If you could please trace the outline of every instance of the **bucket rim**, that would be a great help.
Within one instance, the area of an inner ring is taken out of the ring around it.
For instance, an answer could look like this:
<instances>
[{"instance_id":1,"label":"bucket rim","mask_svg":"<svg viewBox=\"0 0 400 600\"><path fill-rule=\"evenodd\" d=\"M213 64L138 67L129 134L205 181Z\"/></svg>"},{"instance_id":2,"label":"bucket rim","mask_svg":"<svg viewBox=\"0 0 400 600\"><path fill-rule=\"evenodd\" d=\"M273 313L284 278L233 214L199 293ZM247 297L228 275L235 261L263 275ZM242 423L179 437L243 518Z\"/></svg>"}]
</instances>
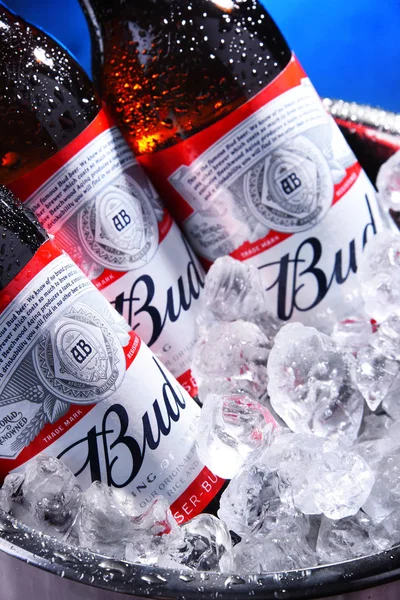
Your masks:
<instances>
[{"instance_id":1,"label":"bucket rim","mask_svg":"<svg viewBox=\"0 0 400 600\"><path fill-rule=\"evenodd\" d=\"M50 573L80 583L138 598L159 598L175 600L202 600L221 599L232 600L249 596L255 600L275 600L280 598L294 600L310 600L354 592L392 582L400 578L400 545L372 555L343 562L283 572L264 574L223 574L212 572L195 572L135 564L97 554L85 549L75 547L41 532L35 530L0 511L0 551Z\"/></svg>"}]
</instances>

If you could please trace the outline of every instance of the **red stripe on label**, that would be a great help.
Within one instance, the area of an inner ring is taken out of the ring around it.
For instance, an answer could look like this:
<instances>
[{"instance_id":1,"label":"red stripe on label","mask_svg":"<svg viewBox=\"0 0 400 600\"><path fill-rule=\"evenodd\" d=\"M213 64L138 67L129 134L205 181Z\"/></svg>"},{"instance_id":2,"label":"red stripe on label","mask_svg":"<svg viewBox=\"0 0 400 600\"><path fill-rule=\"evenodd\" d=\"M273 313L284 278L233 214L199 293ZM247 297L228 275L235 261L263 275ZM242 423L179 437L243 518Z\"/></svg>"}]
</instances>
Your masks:
<instances>
[{"instance_id":1,"label":"red stripe on label","mask_svg":"<svg viewBox=\"0 0 400 600\"><path fill-rule=\"evenodd\" d=\"M187 139L172 147L155 153L137 157L138 160L147 171L162 197L169 199L169 206L173 206L173 213L178 222L183 223L193 212L192 208L167 180L182 164L188 166L211 146L222 138L229 132L258 110L288 90L300 85L303 78L307 77L303 69L295 58L289 64L275 80L250 100L219 121Z\"/></svg>"},{"instance_id":2,"label":"red stripe on label","mask_svg":"<svg viewBox=\"0 0 400 600\"><path fill-rule=\"evenodd\" d=\"M97 136L115 125L111 115L103 108L85 130L66 146L33 170L8 185L8 186L21 201L25 201L42 185L74 156Z\"/></svg>"},{"instance_id":3,"label":"red stripe on label","mask_svg":"<svg viewBox=\"0 0 400 600\"><path fill-rule=\"evenodd\" d=\"M126 369L127 371L132 364L139 351L141 344L141 340L133 330L129 331L130 341L127 346L123 348L125 354L126 360Z\"/></svg>"},{"instance_id":4,"label":"red stripe on label","mask_svg":"<svg viewBox=\"0 0 400 600\"><path fill-rule=\"evenodd\" d=\"M111 284L117 281L122 277L126 275L126 271L117 272L119 271L113 271L105 268L101 275L97 278L92 280L92 282L96 287L97 289L101 290L108 287Z\"/></svg>"},{"instance_id":5,"label":"red stripe on label","mask_svg":"<svg viewBox=\"0 0 400 600\"><path fill-rule=\"evenodd\" d=\"M172 218L169 213L165 210L164 213L163 220L158 224L159 234L159 244L163 241L169 232L173 224L173 222Z\"/></svg>"},{"instance_id":6,"label":"red stripe on label","mask_svg":"<svg viewBox=\"0 0 400 600\"><path fill-rule=\"evenodd\" d=\"M96 405L92 404L90 405L72 405L66 414L55 422L46 424L34 440L30 442L28 446L14 459L0 459L0 475L1 481L11 471L22 465L44 450L61 437L72 427L91 411Z\"/></svg>"},{"instance_id":7,"label":"red stripe on label","mask_svg":"<svg viewBox=\"0 0 400 600\"><path fill-rule=\"evenodd\" d=\"M177 500L174 501L170 508L175 519L180 524L191 519L202 512L223 486L226 480L215 475L205 466L197 477Z\"/></svg>"},{"instance_id":8,"label":"red stripe on label","mask_svg":"<svg viewBox=\"0 0 400 600\"><path fill-rule=\"evenodd\" d=\"M0 315L10 303L26 286L42 269L55 259L64 253L59 248L52 240L48 240L40 247L33 257L4 289L0 293Z\"/></svg>"},{"instance_id":9,"label":"red stripe on label","mask_svg":"<svg viewBox=\"0 0 400 600\"><path fill-rule=\"evenodd\" d=\"M197 384L192 374L191 370L188 370L178 377L177 378L178 381L187 392L193 397L198 396L198 389Z\"/></svg>"},{"instance_id":10,"label":"red stripe on label","mask_svg":"<svg viewBox=\"0 0 400 600\"><path fill-rule=\"evenodd\" d=\"M349 167L346 172L346 176L343 181L339 185L335 185L334 192L334 199L332 205L336 204L348 191L354 185L361 173L362 169L360 165L356 162L353 166Z\"/></svg>"}]
</instances>

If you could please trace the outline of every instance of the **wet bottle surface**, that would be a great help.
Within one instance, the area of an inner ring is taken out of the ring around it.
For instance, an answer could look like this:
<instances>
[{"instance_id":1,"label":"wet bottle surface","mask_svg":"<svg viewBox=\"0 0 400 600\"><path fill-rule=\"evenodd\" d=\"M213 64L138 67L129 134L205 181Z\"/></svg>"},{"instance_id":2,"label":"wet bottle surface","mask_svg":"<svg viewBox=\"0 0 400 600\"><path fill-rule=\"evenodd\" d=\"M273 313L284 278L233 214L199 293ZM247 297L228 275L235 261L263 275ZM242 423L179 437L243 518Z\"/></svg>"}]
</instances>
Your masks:
<instances>
[{"instance_id":1,"label":"wet bottle surface","mask_svg":"<svg viewBox=\"0 0 400 600\"><path fill-rule=\"evenodd\" d=\"M20 272L33 257L41 245L48 239L48 235L40 226L37 221L28 219L20 204L15 203L12 195L10 191L0 186L0 228L1 234L0 257L0 291L4 289Z\"/></svg>"},{"instance_id":2,"label":"wet bottle surface","mask_svg":"<svg viewBox=\"0 0 400 600\"><path fill-rule=\"evenodd\" d=\"M0 3L0 183L8 186L33 211L48 232L55 235L58 243L70 256L161 359L192 395L196 395L196 387L190 371L191 350L195 341L195 312L204 283L204 274L196 258L127 145L110 114L95 92L93 85L83 70L61 45L45 33L24 21Z\"/></svg>"},{"instance_id":3,"label":"wet bottle surface","mask_svg":"<svg viewBox=\"0 0 400 600\"><path fill-rule=\"evenodd\" d=\"M279 30L261 5L251 0L236 3L230 0L187 2L180 0L136 0L131 2L103 0L79 0L89 21L93 47L93 73L101 94L115 111L120 125L135 153L139 155L161 150L187 138L222 118L244 103L272 81L291 60L291 52Z\"/></svg>"},{"instance_id":4,"label":"wet bottle surface","mask_svg":"<svg viewBox=\"0 0 400 600\"><path fill-rule=\"evenodd\" d=\"M97 115L101 107L100 100L94 92L92 84L86 74L61 46L50 37L12 13L0 3L0 19L1 25L0 48L0 123L2 134L0 140L0 182L6 185L28 172L63 148L85 129Z\"/></svg>"},{"instance_id":5,"label":"wet bottle surface","mask_svg":"<svg viewBox=\"0 0 400 600\"><path fill-rule=\"evenodd\" d=\"M89 22L93 43L93 68L100 93L111 105L127 140L185 232L193 248L207 267L221 255L229 254L237 259L248 261L261 271L271 311L283 320L299 320L312 325L316 316L332 308L341 315L344 298L356 293L355 275L360 256L369 237L383 227L374 189L333 121L328 115L306 74L267 11L258 1L211 0L187 3L180 0L134 1L80 0Z\"/></svg>"},{"instance_id":6,"label":"wet bottle surface","mask_svg":"<svg viewBox=\"0 0 400 600\"><path fill-rule=\"evenodd\" d=\"M75 473L84 489L96 480L130 492L144 510L159 495L166 496L179 523L203 511L218 493L225 482L211 473L198 459L193 437L200 409L195 402L71 260L44 231L29 211L19 204L7 189L0 185L0 233L2 241L0 253L0 395L0 418L10 425L3 433L0 451L0 479L40 453L58 457ZM179 472L179 487L175 482Z\"/></svg>"}]
</instances>

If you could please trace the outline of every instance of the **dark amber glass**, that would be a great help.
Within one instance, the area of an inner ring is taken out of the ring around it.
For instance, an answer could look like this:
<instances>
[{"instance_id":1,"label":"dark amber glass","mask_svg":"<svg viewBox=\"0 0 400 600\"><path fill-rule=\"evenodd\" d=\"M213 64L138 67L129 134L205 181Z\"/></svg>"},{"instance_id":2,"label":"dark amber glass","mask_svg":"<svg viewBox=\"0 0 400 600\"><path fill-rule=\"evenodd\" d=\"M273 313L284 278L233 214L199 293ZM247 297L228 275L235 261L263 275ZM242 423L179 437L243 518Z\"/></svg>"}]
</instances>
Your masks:
<instances>
[{"instance_id":1,"label":"dark amber glass","mask_svg":"<svg viewBox=\"0 0 400 600\"><path fill-rule=\"evenodd\" d=\"M48 238L47 234L41 227L33 215L33 214L23 208L21 204L17 202L11 192L3 186L0 186L0 290L6 287L31 259L39 248Z\"/></svg>"},{"instance_id":2,"label":"dark amber glass","mask_svg":"<svg viewBox=\"0 0 400 600\"><path fill-rule=\"evenodd\" d=\"M80 0L89 22L93 44L93 71L101 94L114 111L120 125L134 152L139 155L153 152L173 145L210 125L244 103L271 82L289 62L291 53L281 33L263 7L255 0L188 0Z\"/></svg>"},{"instance_id":3,"label":"dark amber glass","mask_svg":"<svg viewBox=\"0 0 400 600\"><path fill-rule=\"evenodd\" d=\"M7 184L29 171L72 141L93 119L99 111L100 105L92 83L84 71L62 46L48 35L34 27L8 10L0 2L0 183Z\"/></svg>"}]
</instances>

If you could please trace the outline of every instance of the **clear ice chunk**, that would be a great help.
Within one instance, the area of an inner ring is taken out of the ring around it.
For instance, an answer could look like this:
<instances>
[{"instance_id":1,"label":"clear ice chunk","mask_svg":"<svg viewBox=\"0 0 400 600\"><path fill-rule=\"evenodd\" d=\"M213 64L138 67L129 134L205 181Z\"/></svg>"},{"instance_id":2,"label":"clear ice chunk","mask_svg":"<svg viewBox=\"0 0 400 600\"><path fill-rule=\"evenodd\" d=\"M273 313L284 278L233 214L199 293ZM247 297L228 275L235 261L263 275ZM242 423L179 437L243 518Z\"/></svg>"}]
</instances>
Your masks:
<instances>
[{"instance_id":1,"label":"clear ice chunk","mask_svg":"<svg viewBox=\"0 0 400 600\"><path fill-rule=\"evenodd\" d=\"M355 353L363 346L367 345L373 333L371 321L365 314L357 314L353 315L350 315L343 319L336 321L331 336L335 343L342 348L350 352Z\"/></svg>"},{"instance_id":2,"label":"clear ice chunk","mask_svg":"<svg viewBox=\"0 0 400 600\"><path fill-rule=\"evenodd\" d=\"M132 501L125 494L99 482L94 482L83 494L79 512L75 526L79 540L81 546L110 557L119 558L124 558L126 544L131 541L133 534L133 527L129 517L135 509Z\"/></svg>"},{"instance_id":3,"label":"clear ice chunk","mask_svg":"<svg viewBox=\"0 0 400 600\"><path fill-rule=\"evenodd\" d=\"M320 437L341 438L349 444L356 438L362 419L364 407L364 400L358 388L356 378L356 362L353 356L339 348L331 338L310 327L306 327L298 323L284 325L277 335L269 357L267 370L269 379L268 390L272 407L276 412L295 433L314 433Z\"/></svg>"},{"instance_id":4,"label":"clear ice chunk","mask_svg":"<svg viewBox=\"0 0 400 600\"><path fill-rule=\"evenodd\" d=\"M384 208L388 210L400 211L400 151L398 151L387 160L381 167L378 173L377 178L378 198Z\"/></svg>"},{"instance_id":5,"label":"clear ice chunk","mask_svg":"<svg viewBox=\"0 0 400 600\"><path fill-rule=\"evenodd\" d=\"M377 234L367 243L357 271L357 277L360 284L365 303L367 313L380 324L399 308L400 286L400 233L393 233L386 230Z\"/></svg>"},{"instance_id":6,"label":"clear ice chunk","mask_svg":"<svg viewBox=\"0 0 400 600\"><path fill-rule=\"evenodd\" d=\"M379 551L385 550L400 543L400 510L396 510L391 513L377 525L371 528L370 536Z\"/></svg>"},{"instance_id":7,"label":"clear ice chunk","mask_svg":"<svg viewBox=\"0 0 400 600\"><path fill-rule=\"evenodd\" d=\"M3 485L2 506L4 506L3 497L11 493L11 500L8 509L16 518L31 527L58 537L63 537L72 525L78 511L81 495L81 489L76 478L64 463L55 458L43 455L38 455L27 463L22 474L11 474L6 477Z\"/></svg>"},{"instance_id":8,"label":"clear ice chunk","mask_svg":"<svg viewBox=\"0 0 400 600\"><path fill-rule=\"evenodd\" d=\"M309 568L317 564L317 555L310 547L301 529L294 524L280 524L268 534L256 533L242 539L233 549L233 564L234 572L240 574L277 572L303 568Z\"/></svg>"},{"instance_id":9,"label":"clear ice chunk","mask_svg":"<svg viewBox=\"0 0 400 600\"><path fill-rule=\"evenodd\" d=\"M199 339L194 349L192 367L193 374L201 390L215 392L223 391L248 393L260 397L265 394L267 386L267 364L270 348L269 340L256 324L239 320L234 322L217 324Z\"/></svg>"},{"instance_id":10,"label":"clear ice chunk","mask_svg":"<svg viewBox=\"0 0 400 600\"><path fill-rule=\"evenodd\" d=\"M312 482L310 490L313 495L315 503L319 510L330 519L340 519L356 514L368 498L375 482L375 477L372 471L365 461L359 456L342 449L333 449L324 453L323 458L320 463L316 462L315 466L310 471L309 477Z\"/></svg>"},{"instance_id":11,"label":"clear ice chunk","mask_svg":"<svg viewBox=\"0 0 400 600\"><path fill-rule=\"evenodd\" d=\"M394 380L390 389L386 395L382 403L382 407L385 411L392 419L396 420L400 420L400 371Z\"/></svg>"},{"instance_id":12,"label":"clear ice chunk","mask_svg":"<svg viewBox=\"0 0 400 600\"><path fill-rule=\"evenodd\" d=\"M325 440L316 436L303 434L285 434L278 438L263 454L263 459L269 468L276 471L281 482L281 489L286 485L287 489L284 493L290 492L295 506L305 514L323 514L332 519L339 519L356 514L367 499L375 482L375 477L371 469L362 457L352 452L338 441Z\"/></svg>"},{"instance_id":13,"label":"clear ice chunk","mask_svg":"<svg viewBox=\"0 0 400 600\"><path fill-rule=\"evenodd\" d=\"M397 312L391 313L387 319L381 324L377 332L372 335L369 344L386 357L389 359L400 361L400 313L398 310Z\"/></svg>"},{"instance_id":14,"label":"clear ice chunk","mask_svg":"<svg viewBox=\"0 0 400 600\"><path fill-rule=\"evenodd\" d=\"M236 474L250 455L256 451L260 451L270 444L273 429L277 424L267 409L259 403L244 395L235 394L231 395L221 395L209 394L205 399L199 419L196 438L198 456L203 464L219 477L230 479Z\"/></svg>"},{"instance_id":15,"label":"clear ice chunk","mask_svg":"<svg viewBox=\"0 0 400 600\"><path fill-rule=\"evenodd\" d=\"M358 351L357 358L357 380L358 386L368 405L371 410L375 411L386 397L394 381L399 370L399 366L398 362L387 358L373 347L369 346L365 346Z\"/></svg>"},{"instance_id":16,"label":"clear ice chunk","mask_svg":"<svg viewBox=\"0 0 400 600\"><path fill-rule=\"evenodd\" d=\"M269 533L279 522L299 519L299 511L295 508L291 496L282 494L281 483L277 473L269 468L262 458L244 467L231 481L221 496L218 516L226 523L230 530L241 536L246 536L258 530Z\"/></svg>"},{"instance_id":17,"label":"clear ice chunk","mask_svg":"<svg viewBox=\"0 0 400 600\"><path fill-rule=\"evenodd\" d=\"M6 477L0 490L0 508L7 513L13 514L13 507L14 503L23 503L23 496L22 487L25 477L23 473L9 473Z\"/></svg>"},{"instance_id":18,"label":"clear ice chunk","mask_svg":"<svg viewBox=\"0 0 400 600\"><path fill-rule=\"evenodd\" d=\"M389 434L389 429L395 422L388 415L372 413L364 416L363 420L357 440L357 444L371 441L375 441L388 436Z\"/></svg>"},{"instance_id":19,"label":"clear ice chunk","mask_svg":"<svg viewBox=\"0 0 400 600\"><path fill-rule=\"evenodd\" d=\"M155 551L142 554L139 558L131 553L132 546L128 546L126 558L130 560L134 559L139 562L147 564L157 564L158 566L171 567L203 571L229 571L231 564L232 541L227 527L224 522L212 515L203 513L181 526L172 534L160 536Z\"/></svg>"},{"instance_id":20,"label":"clear ice chunk","mask_svg":"<svg viewBox=\"0 0 400 600\"><path fill-rule=\"evenodd\" d=\"M170 511L168 501L162 497L156 497L155 499L142 514L135 516L131 514L130 519L132 527L132 535L129 542L126 543L125 552L125 556L126 560L143 564L163 566L168 568L178 565L168 556L167 549L169 544L180 536L180 529ZM127 514L132 513L129 500L125 510Z\"/></svg>"},{"instance_id":21,"label":"clear ice chunk","mask_svg":"<svg viewBox=\"0 0 400 600\"><path fill-rule=\"evenodd\" d=\"M358 515L338 520L334 520L323 517L321 521L316 548L320 563L324 564L340 562L372 554L378 551L379 549L370 537L368 529L363 522L358 519Z\"/></svg>"},{"instance_id":22,"label":"clear ice chunk","mask_svg":"<svg viewBox=\"0 0 400 600\"><path fill-rule=\"evenodd\" d=\"M371 465L376 477L376 482L369 496L363 504L363 509L375 524L379 524L397 510L398 510L400 498L400 448L398 442L392 440L391 446L381 447L381 456L377 455Z\"/></svg>"},{"instance_id":23,"label":"clear ice chunk","mask_svg":"<svg viewBox=\"0 0 400 600\"><path fill-rule=\"evenodd\" d=\"M227 321L235 321L240 319L249 320L266 311L267 305L264 289L258 269L246 263L236 260L229 256L225 256L217 259L211 267L206 276L204 292L204 301L206 306L218 320Z\"/></svg>"}]
</instances>

